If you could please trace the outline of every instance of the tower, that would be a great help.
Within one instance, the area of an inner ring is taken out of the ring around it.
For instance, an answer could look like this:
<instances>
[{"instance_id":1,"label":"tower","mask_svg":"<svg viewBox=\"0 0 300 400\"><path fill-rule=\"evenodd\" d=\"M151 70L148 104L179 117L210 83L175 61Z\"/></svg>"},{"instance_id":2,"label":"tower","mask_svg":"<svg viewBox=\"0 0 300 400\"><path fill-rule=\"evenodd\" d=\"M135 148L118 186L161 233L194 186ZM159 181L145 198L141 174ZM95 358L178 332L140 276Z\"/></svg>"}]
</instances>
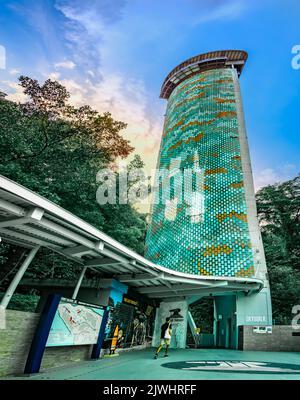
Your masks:
<instances>
[{"instance_id":1,"label":"tower","mask_svg":"<svg viewBox=\"0 0 300 400\"><path fill-rule=\"evenodd\" d=\"M229 314L234 332L231 347L236 346L238 325L272 325L270 293L264 251L258 223L252 174L243 111L239 79L248 56L246 52L234 50L212 52L196 56L180 64L169 73L162 86L160 97L168 100L157 168L159 171L146 241L146 257L152 261L165 267L188 274L216 277L258 278L263 281L264 287L258 294L230 293L225 296L215 296L215 318L217 323L218 315ZM197 173L184 173L189 170ZM222 320L218 327L222 328Z\"/></svg>"}]
</instances>

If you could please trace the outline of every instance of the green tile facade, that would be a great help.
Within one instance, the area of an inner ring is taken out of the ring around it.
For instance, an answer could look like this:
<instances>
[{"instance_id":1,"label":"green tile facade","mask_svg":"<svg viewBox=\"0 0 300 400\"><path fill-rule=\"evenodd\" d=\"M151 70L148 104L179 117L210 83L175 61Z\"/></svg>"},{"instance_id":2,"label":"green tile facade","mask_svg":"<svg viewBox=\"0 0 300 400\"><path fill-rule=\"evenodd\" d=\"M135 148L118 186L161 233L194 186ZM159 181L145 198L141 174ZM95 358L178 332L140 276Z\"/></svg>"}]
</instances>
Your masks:
<instances>
[{"instance_id":1,"label":"green tile facade","mask_svg":"<svg viewBox=\"0 0 300 400\"><path fill-rule=\"evenodd\" d=\"M166 202L160 189L167 186L163 178L161 188L155 192L156 202L152 207L151 218L146 240L146 257L155 263L171 269L190 274L220 276L254 277L254 263L247 220L247 214L240 149L238 122L233 75L236 72L226 68L221 68L203 72L186 79L173 90L168 101L158 166L159 170L166 169L172 171L174 176L187 169L201 168L203 177L200 183L187 174L182 180L171 180L171 200ZM185 184L184 179L192 179L193 191L181 201L177 191L178 187Z\"/></svg>"}]
</instances>

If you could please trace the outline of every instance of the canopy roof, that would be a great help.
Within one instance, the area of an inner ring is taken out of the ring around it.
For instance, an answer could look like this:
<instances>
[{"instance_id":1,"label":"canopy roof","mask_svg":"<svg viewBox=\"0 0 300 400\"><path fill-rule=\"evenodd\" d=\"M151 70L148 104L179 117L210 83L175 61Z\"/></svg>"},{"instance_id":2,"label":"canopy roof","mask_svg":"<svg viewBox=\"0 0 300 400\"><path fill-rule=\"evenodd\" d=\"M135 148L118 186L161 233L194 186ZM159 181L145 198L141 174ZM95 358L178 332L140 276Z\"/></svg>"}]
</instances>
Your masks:
<instances>
[{"instance_id":1,"label":"canopy roof","mask_svg":"<svg viewBox=\"0 0 300 400\"><path fill-rule=\"evenodd\" d=\"M185 298L193 296L226 294L241 291L248 293L261 290L264 283L258 279L193 275L174 271L151 262L71 213L43 197L20 185L0 175L0 235L2 240L31 249L37 246L42 246L50 249L74 261L83 266L87 266L96 271L104 278L113 278L130 286L139 292L149 297L158 299Z\"/></svg>"},{"instance_id":2,"label":"canopy roof","mask_svg":"<svg viewBox=\"0 0 300 400\"><path fill-rule=\"evenodd\" d=\"M203 71L220 68L230 68L234 67L240 75L249 55L244 51L238 50L222 50L220 51L214 51L195 56L181 63L170 72L164 81L161 89L160 98L168 99L175 87L186 79Z\"/></svg>"}]
</instances>

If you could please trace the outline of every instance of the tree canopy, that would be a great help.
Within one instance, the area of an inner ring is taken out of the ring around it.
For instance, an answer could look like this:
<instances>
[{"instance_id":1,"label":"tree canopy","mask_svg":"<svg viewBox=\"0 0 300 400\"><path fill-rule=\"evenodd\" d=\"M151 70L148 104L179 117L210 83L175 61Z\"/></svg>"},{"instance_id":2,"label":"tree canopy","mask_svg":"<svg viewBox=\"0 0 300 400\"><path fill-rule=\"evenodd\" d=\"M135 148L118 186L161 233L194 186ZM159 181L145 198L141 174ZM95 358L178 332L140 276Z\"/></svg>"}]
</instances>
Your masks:
<instances>
[{"instance_id":1,"label":"tree canopy","mask_svg":"<svg viewBox=\"0 0 300 400\"><path fill-rule=\"evenodd\" d=\"M257 194L256 198L257 200L258 214L262 234L270 281L273 310L273 317L278 324L290 323L292 316L291 312L294 305L300 304L300 174L293 179L279 184L271 185L261 189Z\"/></svg>"},{"instance_id":2,"label":"tree canopy","mask_svg":"<svg viewBox=\"0 0 300 400\"><path fill-rule=\"evenodd\" d=\"M114 120L109 112L100 114L89 106L75 107L69 104L70 93L58 82L47 79L42 86L36 80L23 76L18 80L29 100L22 104L0 99L0 173L55 202L139 253L143 255L146 226L145 215L139 214L131 204L108 204L101 206L96 202L97 183L95 178L99 169L106 168L120 158L125 158L134 151L130 143L122 137L122 131L127 125L123 122ZM256 195L259 220L264 244L271 287L274 320L278 323L290 323L292 306L300 303L300 174L292 180L262 188ZM41 249L27 273L28 276L37 278L50 277L73 279L77 276L76 266L70 261L46 249ZM15 261L22 256L22 249L6 244L0 244L0 262L2 266L0 277L0 290L6 286L8 277ZM143 167L143 162L139 156L135 156L128 169Z\"/></svg>"},{"instance_id":3,"label":"tree canopy","mask_svg":"<svg viewBox=\"0 0 300 400\"><path fill-rule=\"evenodd\" d=\"M128 157L134 149L129 142L122 137L122 130L127 126L124 122L116 121L109 112L101 114L87 105L76 108L69 103L70 95L64 86L58 82L48 79L41 85L35 80L28 77L20 76L19 81L28 100L22 104L0 99L0 174L5 176L44 196L48 199L65 208L141 254L144 250L144 239L146 227L145 216L137 212L131 204L100 206L96 201L97 182L96 177L98 171L109 166L118 159ZM69 260L65 260L60 256L52 253L42 248L27 274L35 277L52 276L71 278L77 274L76 269ZM0 261L7 262L8 246L4 246L0 253ZM139 156L135 156L129 165L144 164ZM9 248L14 253L15 249Z\"/></svg>"}]
</instances>

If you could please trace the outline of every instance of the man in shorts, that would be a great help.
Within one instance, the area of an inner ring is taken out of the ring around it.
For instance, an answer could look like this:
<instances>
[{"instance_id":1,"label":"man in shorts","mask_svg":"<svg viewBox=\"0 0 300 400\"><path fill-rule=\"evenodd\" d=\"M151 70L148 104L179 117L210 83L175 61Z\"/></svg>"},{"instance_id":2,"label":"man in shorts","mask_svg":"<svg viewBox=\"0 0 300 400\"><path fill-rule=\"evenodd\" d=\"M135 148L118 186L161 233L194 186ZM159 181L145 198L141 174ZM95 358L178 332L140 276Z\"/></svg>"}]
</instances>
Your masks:
<instances>
[{"instance_id":1,"label":"man in shorts","mask_svg":"<svg viewBox=\"0 0 300 400\"><path fill-rule=\"evenodd\" d=\"M172 327L170 323L170 318L166 318L166 322L161 326L161 342L159 346L156 350L156 352L154 358L155 359L159 358L158 357L158 355L161 349L165 346L165 352L164 357L168 357L168 351L171 339L172 331Z\"/></svg>"}]
</instances>

